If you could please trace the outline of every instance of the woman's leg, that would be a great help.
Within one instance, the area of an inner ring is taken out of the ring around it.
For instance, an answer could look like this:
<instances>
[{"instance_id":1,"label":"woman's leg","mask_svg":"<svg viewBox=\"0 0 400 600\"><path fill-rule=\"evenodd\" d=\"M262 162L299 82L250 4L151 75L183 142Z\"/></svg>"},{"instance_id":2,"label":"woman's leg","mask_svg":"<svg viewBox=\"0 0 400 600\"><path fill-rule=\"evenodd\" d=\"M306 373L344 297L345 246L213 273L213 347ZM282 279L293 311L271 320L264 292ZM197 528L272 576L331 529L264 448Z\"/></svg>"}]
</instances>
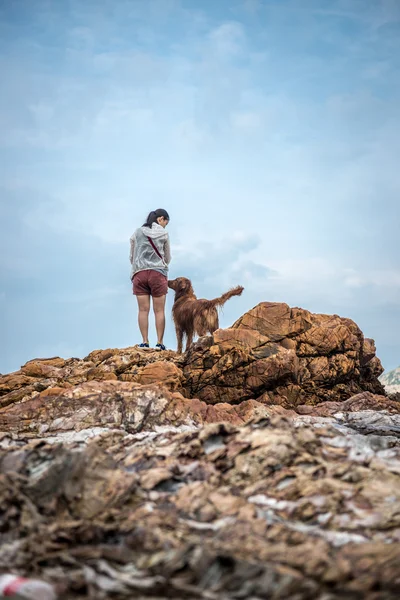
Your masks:
<instances>
[{"instance_id":1,"label":"woman's leg","mask_svg":"<svg viewBox=\"0 0 400 600\"><path fill-rule=\"evenodd\" d=\"M155 321L157 336L157 344L163 344L163 340L165 328L165 309L166 295L158 297L153 297L153 308L155 316Z\"/></svg>"},{"instance_id":2,"label":"woman's leg","mask_svg":"<svg viewBox=\"0 0 400 600\"><path fill-rule=\"evenodd\" d=\"M148 343L148 327L150 304L150 295L137 295L138 309L138 322L140 331L143 339L143 343Z\"/></svg>"}]
</instances>

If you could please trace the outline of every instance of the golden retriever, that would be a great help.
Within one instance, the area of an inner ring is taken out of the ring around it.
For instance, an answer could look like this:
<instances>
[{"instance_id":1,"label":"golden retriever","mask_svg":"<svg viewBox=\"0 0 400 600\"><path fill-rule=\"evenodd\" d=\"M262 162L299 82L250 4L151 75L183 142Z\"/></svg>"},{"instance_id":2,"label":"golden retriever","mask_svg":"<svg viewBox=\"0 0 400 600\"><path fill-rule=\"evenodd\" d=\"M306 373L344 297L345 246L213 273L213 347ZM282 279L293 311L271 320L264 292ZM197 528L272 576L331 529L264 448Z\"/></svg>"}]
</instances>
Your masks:
<instances>
[{"instance_id":1,"label":"golden retriever","mask_svg":"<svg viewBox=\"0 0 400 600\"><path fill-rule=\"evenodd\" d=\"M242 294L244 288L240 286L233 288L219 297L212 300L198 299L194 293L191 281L183 276L168 282L168 287L175 291L175 298L172 311L177 337L177 349L178 353L182 353L183 339L186 335L186 351L190 348L194 335L203 336L208 333L212 334L219 326L218 312L216 307L224 305L227 300L234 296L238 296Z\"/></svg>"}]
</instances>

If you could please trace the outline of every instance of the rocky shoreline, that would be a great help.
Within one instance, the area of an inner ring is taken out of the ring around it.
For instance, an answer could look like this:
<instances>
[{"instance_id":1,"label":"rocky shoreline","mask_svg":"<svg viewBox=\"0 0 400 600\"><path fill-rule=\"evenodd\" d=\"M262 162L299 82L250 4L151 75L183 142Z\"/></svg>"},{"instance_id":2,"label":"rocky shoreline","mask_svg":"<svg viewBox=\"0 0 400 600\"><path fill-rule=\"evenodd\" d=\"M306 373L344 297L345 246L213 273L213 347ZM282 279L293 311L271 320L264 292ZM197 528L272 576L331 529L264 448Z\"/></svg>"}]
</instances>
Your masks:
<instances>
[{"instance_id":1,"label":"rocky shoreline","mask_svg":"<svg viewBox=\"0 0 400 600\"><path fill-rule=\"evenodd\" d=\"M282 304L261 303L230 328L198 341L187 355L141 351L137 347L93 351L84 359L33 359L15 373L0 376L0 571L40 577L54 584L60 599L152 598L259 599L394 599L400 596L400 402L387 398L379 379L382 369L372 340L366 340L355 322L335 316L317 315Z\"/></svg>"}]
</instances>

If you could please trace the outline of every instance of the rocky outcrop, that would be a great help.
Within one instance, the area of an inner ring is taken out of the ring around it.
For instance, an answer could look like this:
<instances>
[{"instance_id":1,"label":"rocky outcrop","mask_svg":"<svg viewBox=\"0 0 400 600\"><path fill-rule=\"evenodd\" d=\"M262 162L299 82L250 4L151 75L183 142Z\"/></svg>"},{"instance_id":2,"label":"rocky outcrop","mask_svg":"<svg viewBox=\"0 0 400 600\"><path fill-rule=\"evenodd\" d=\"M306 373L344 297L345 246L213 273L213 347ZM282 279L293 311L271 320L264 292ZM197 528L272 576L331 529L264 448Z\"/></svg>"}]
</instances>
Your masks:
<instances>
[{"instance_id":1,"label":"rocky outcrop","mask_svg":"<svg viewBox=\"0 0 400 600\"><path fill-rule=\"evenodd\" d=\"M84 599L162 598L248 599L390 600L399 597L398 563L400 551L400 403L386 397L377 378L382 370L373 345L352 321L335 316L316 315L281 304L262 303L229 328L200 339L185 356L141 350L137 347L93 351L85 359L33 359L16 372L0 377L0 571L47 579L56 586L59 600Z\"/></svg>"},{"instance_id":2,"label":"rocky outcrop","mask_svg":"<svg viewBox=\"0 0 400 600\"><path fill-rule=\"evenodd\" d=\"M176 353L171 351L161 353L153 351L147 353L135 346L122 349L110 349L93 351L83 359L72 358L65 360L58 357L47 359L33 359L21 367L20 371L0 377L0 409L21 401L32 399L38 396L53 396L73 387L90 381L94 382L93 386L101 382L131 382L134 388L140 385L162 384L169 392L182 392L183 373L182 368L182 358L177 357Z\"/></svg>"},{"instance_id":3,"label":"rocky outcrop","mask_svg":"<svg viewBox=\"0 0 400 600\"><path fill-rule=\"evenodd\" d=\"M216 331L212 337L203 338L193 346L187 357L184 367L185 387L190 397L197 397L211 404L221 402L238 403L250 397L266 404L279 404L287 408L294 408L300 404L315 405L325 401L341 401L363 391L384 395L384 390L378 378L383 369L376 355L374 341L365 338L354 321L336 316L313 314L305 310L278 303L261 303L238 320L231 328Z\"/></svg>"},{"instance_id":4,"label":"rocky outcrop","mask_svg":"<svg viewBox=\"0 0 400 600\"><path fill-rule=\"evenodd\" d=\"M73 432L82 432L83 438L89 431L97 433L103 429L122 429L129 433L137 433L144 430L161 430L166 427L183 428L191 428L214 422L229 422L236 425L243 424L257 416L266 416L275 411L253 400L245 401L236 407L228 404L208 405L200 400L184 398L179 392L171 392L161 385L142 385L135 383L111 380L89 381L66 388L49 388L40 393L34 398L7 408L0 409L0 431L31 437L52 437Z\"/></svg>"},{"instance_id":5,"label":"rocky outcrop","mask_svg":"<svg viewBox=\"0 0 400 600\"><path fill-rule=\"evenodd\" d=\"M361 331L353 321L335 316L313 314L303 309L289 308L286 304L262 303L241 317L230 329L218 330L212 336L201 338L185 356L179 356L172 351L161 353L143 351L136 347L93 351L84 359L35 359L25 364L20 371L0 377L0 408L33 398L46 391L51 396L59 394L60 390L89 382L123 382L140 385L162 384L170 393L181 393L185 398L199 399L208 404L239 404L245 400L253 400L266 405L280 405L291 410L302 404L315 405L327 401L341 402L360 392L367 391L384 396L384 389L378 378L383 369L376 355L374 341L364 338Z\"/></svg>"},{"instance_id":6,"label":"rocky outcrop","mask_svg":"<svg viewBox=\"0 0 400 600\"><path fill-rule=\"evenodd\" d=\"M311 598L388 600L399 597L398 561L400 554L400 513L399 509L400 451L397 437L359 435L346 426L341 430L320 416L311 425L305 416L292 421L274 416L239 427L228 424L214 424L182 433L105 431L87 443L56 444L7 440L7 449L0 451L0 528L1 534L0 569L40 577L55 583L61 598L187 598L266 598L307 600Z\"/></svg>"}]
</instances>

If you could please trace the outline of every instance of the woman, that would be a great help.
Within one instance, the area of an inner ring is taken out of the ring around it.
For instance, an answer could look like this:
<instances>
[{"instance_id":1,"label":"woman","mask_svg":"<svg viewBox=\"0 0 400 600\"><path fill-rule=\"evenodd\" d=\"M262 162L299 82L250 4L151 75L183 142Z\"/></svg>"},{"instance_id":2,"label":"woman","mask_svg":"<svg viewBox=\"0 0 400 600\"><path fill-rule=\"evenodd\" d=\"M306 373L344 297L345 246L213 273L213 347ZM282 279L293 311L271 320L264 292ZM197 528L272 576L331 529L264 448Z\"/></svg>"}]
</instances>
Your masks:
<instances>
[{"instance_id":1,"label":"woman","mask_svg":"<svg viewBox=\"0 0 400 600\"><path fill-rule=\"evenodd\" d=\"M139 312L138 317L139 328L144 341L138 347L149 348L148 331L148 322L150 306L150 298L152 296L157 336L158 340L155 349L160 350L165 350L163 339L165 327L165 303L168 290L168 265L171 259L169 237L165 229L169 221L169 214L163 209L157 209L149 214L143 226L137 229L130 239L130 261L132 265L131 274L131 279L133 283L133 293L137 298Z\"/></svg>"}]
</instances>

